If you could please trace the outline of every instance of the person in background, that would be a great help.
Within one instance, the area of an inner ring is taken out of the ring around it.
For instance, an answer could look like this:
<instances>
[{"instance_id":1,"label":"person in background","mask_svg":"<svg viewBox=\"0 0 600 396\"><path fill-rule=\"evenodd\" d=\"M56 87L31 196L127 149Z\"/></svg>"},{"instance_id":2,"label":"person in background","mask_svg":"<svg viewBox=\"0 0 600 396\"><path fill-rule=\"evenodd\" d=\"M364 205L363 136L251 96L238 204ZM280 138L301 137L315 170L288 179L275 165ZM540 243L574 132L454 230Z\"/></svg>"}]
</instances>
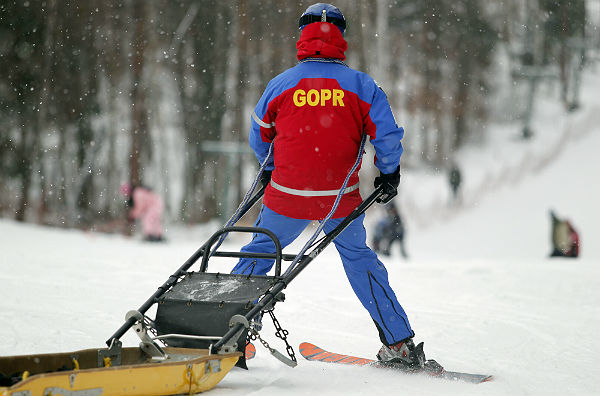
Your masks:
<instances>
[{"instance_id":1,"label":"person in background","mask_svg":"<svg viewBox=\"0 0 600 396\"><path fill-rule=\"evenodd\" d=\"M405 230L401 216L393 203L390 203L385 207L386 213L384 217L377 223L373 240L373 247L375 252L380 253L386 256L390 255L392 246L397 240L400 247L400 252L404 258L408 258L404 243Z\"/></svg>"},{"instance_id":2,"label":"person in background","mask_svg":"<svg viewBox=\"0 0 600 396\"><path fill-rule=\"evenodd\" d=\"M448 180L451 188L452 196L451 203L457 203L460 199L461 174L460 169L456 163L452 163L449 173L449 178Z\"/></svg>"},{"instance_id":3,"label":"person in background","mask_svg":"<svg viewBox=\"0 0 600 396\"><path fill-rule=\"evenodd\" d=\"M557 217L554 211L550 210L552 232L551 230L551 238L553 249L549 257L568 257L575 258L579 256L580 242L579 235L568 220L562 220Z\"/></svg>"},{"instance_id":4,"label":"person in background","mask_svg":"<svg viewBox=\"0 0 600 396\"><path fill-rule=\"evenodd\" d=\"M140 186L133 186L128 183L124 183L120 188L122 195L128 198L128 221L133 222L137 219L141 220L143 237L144 241L157 242L164 241L162 221L164 206L162 199L154 192L148 188Z\"/></svg>"}]
</instances>

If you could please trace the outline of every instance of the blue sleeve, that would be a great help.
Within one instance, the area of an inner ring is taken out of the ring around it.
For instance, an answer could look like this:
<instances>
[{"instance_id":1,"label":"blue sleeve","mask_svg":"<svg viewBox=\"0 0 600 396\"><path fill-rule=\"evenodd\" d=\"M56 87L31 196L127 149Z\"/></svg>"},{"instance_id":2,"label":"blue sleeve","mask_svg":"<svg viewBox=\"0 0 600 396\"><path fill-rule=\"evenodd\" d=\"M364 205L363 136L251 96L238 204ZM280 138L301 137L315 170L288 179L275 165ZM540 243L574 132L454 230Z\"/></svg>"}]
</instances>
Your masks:
<instances>
[{"instance_id":1,"label":"blue sleeve","mask_svg":"<svg viewBox=\"0 0 600 396\"><path fill-rule=\"evenodd\" d=\"M386 96L382 89L377 87L374 94L369 113L369 117L374 125L375 131L368 134L371 135L371 142L375 150L375 165L382 173L386 174L393 173L398 167L403 150L401 140L404 134L404 130L396 124L395 120Z\"/></svg>"},{"instance_id":2,"label":"blue sleeve","mask_svg":"<svg viewBox=\"0 0 600 396\"><path fill-rule=\"evenodd\" d=\"M270 145L274 137L275 131L275 126L268 109L269 104L272 99L270 83L259 100L251 117L251 123L249 135L249 142L250 146L254 152L257 159L262 164L268 155ZM264 170L274 170L273 156L272 155Z\"/></svg>"}]
</instances>

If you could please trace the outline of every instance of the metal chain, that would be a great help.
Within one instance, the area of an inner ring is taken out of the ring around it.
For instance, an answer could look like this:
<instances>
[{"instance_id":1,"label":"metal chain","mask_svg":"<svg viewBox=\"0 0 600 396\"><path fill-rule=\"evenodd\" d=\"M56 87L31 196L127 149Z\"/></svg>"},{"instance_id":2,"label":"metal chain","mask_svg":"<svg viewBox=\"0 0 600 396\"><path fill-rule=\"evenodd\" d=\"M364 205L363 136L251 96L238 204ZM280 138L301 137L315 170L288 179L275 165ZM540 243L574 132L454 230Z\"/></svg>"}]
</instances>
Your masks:
<instances>
[{"instance_id":1,"label":"metal chain","mask_svg":"<svg viewBox=\"0 0 600 396\"><path fill-rule=\"evenodd\" d=\"M258 339L264 347L270 351L272 353L275 349L271 348L267 341L262 338L257 330L252 327L249 328L249 333L253 333L252 334L249 338L251 339L249 340L254 340Z\"/></svg>"},{"instance_id":2,"label":"metal chain","mask_svg":"<svg viewBox=\"0 0 600 396\"><path fill-rule=\"evenodd\" d=\"M272 309L267 311L271 317L273 323L276 330L275 335L284 341L286 345L286 350L288 354L292 361L296 362L295 352L287 340L287 336L290 332L284 329L283 329L278 321L275 316Z\"/></svg>"},{"instance_id":3,"label":"metal chain","mask_svg":"<svg viewBox=\"0 0 600 396\"><path fill-rule=\"evenodd\" d=\"M280 324L274 315L273 310L263 311L264 312L268 312L272 319L276 330L275 335L284 341L286 345L286 351L288 355L292 361L296 362L295 352L287 340L288 331L282 328ZM267 341L262 338L259 333L252 325L249 329L248 337L250 340L254 340L258 339L262 345L272 353L276 350L271 348Z\"/></svg>"}]
</instances>

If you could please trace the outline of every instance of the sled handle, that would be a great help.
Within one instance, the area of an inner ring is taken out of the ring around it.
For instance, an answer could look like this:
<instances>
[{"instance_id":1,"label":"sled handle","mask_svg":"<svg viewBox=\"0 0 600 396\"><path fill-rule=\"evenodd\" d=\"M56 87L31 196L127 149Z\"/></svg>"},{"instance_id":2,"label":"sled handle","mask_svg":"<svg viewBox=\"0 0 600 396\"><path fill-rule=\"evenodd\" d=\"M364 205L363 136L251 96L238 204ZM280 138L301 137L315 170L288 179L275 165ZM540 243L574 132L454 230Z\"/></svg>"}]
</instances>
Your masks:
<instances>
[{"instance_id":1,"label":"sled handle","mask_svg":"<svg viewBox=\"0 0 600 396\"><path fill-rule=\"evenodd\" d=\"M384 194L383 190L383 186L379 186L356 208L317 245L309 254L304 256L298 263L291 273L276 282L273 286L256 304L251 310L244 315L246 319L253 318L272 302L278 294L283 291L294 278L321 252L353 221L361 215L370 207ZM228 331L219 341L212 345L212 352L216 353L243 328L243 324L238 323L231 327Z\"/></svg>"},{"instance_id":2,"label":"sled handle","mask_svg":"<svg viewBox=\"0 0 600 396\"><path fill-rule=\"evenodd\" d=\"M200 267L200 272L206 272L208 265L208 261L212 245L218 240L221 235L230 233L231 232L236 232L259 233L265 234L270 237L275 245L275 276L279 277L281 274L281 270L282 250L280 242L275 234L266 228L256 227L230 226L217 231L211 237L206 243ZM219 256L228 256L227 253L223 253ZM252 253L248 252L248 256L251 257ZM233 253L230 257L234 257Z\"/></svg>"},{"instance_id":3,"label":"sled handle","mask_svg":"<svg viewBox=\"0 0 600 396\"><path fill-rule=\"evenodd\" d=\"M207 246L206 242L190 257L186 261L178 270L174 273L156 290L154 294L147 299L137 310L142 314L149 310L166 291L168 291L203 254ZM266 183L251 197L247 203L241 210L235 221L239 220L246 213L261 199L267 186ZM106 342L109 347L114 340L118 340L135 324L136 319L130 316L121 326Z\"/></svg>"},{"instance_id":4,"label":"sled handle","mask_svg":"<svg viewBox=\"0 0 600 396\"><path fill-rule=\"evenodd\" d=\"M357 207L347 216L330 232L306 255L305 255L292 270L284 275L285 287L290 282L318 255L340 234L356 219L363 214L381 197L385 194L382 185L380 185Z\"/></svg>"}]
</instances>

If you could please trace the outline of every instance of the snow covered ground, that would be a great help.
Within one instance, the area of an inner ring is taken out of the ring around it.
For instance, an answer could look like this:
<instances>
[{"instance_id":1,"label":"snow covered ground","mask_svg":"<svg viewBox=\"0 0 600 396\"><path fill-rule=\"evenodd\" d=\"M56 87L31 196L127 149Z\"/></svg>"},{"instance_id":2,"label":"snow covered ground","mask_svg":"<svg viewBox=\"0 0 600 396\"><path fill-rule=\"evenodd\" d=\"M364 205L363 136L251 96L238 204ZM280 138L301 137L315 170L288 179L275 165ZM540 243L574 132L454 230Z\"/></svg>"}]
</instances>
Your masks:
<instances>
[{"instance_id":1,"label":"snow covered ground","mask_svg":"<svg viewBox=\"0 0 600 396\"><path fill-rule=\"evenodd\" d=\"M518 135L518 127L499 131L492 149L468 148L461 159L466 179L464 203L454 208L446 205L445 184L432 175L408 172L403 175L401 205L408 224L407 248L411 259L403 260L397 251L385 261L392 284L411 321L418 342L425 341L425 354L443 364L447 369L494 374L493 382L475 385L398 374L370 368L344 367L302 360L294 370L276 361L260 344L247 372L236 368L209 394L220 395L342 395L368 394L399 395L588 395L600 393L600 372L598 368L600 316L600 210L600 160L597 153L600 142L600 98L596 98L600 79L595 73L586 74L581 111L566 116L556 105L541 106L533 126L539 133L530 143L509 138ZM167 244L151 245L132 238L49 228L0 219L0 355L9 355L65 351L104 346L104 341L122 324L126 311L136 308L209 237L216 227L209 225L191 229L171 228ZM380 345L375 327L349 287L334 248L330 247L286 289L287 301L277 306L277 315L297 352L299 342L309 341L335 352L373 357ZM570 218L582 237L581 257L575 260L546 258L551 249L548 209ZM281 352L286 348L274 337L272 325L267 322L262 335ZM246 237L230 237L228 248L240 247ZM125 346L137 345L137 338L129 332L123 339ZM217 262L210 269L227 271L232 264ZM374 207L369 216L370 225L379 212ZM292 253L301 247L300 241L285 251Z\"/></svg>"}]
</instances>

